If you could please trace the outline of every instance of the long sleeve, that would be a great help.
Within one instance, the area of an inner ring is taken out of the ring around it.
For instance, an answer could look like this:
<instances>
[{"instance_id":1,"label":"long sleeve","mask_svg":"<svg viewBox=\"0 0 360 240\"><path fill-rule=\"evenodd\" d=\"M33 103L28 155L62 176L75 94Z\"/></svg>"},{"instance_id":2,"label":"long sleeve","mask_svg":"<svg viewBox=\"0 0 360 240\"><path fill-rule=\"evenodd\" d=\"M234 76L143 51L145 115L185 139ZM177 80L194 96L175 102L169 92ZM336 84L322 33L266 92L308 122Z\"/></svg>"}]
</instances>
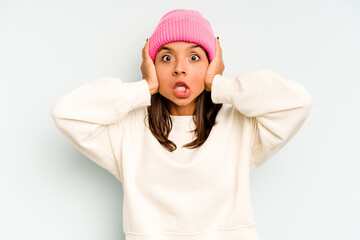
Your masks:
<instances>
[{"instance_id":1,"label":"long sleeve","mask_svg":"<svg viewBox=\"0 0 360 240\"><path fill-rule=\"evenodd\" d=\"M66 95L60 98L53 103L51 107L51 115L56 125L66 138L80 151L93 161L110 172L122 183L121 154L115 154L114 148L119 148L122 140L116 142L116 147L111 141L111 135L117 135L116 139L122 139L123 128L121 120L131 111L137 108L150 105L151 101L151 97L148 85L145 79L135 82L123 82L119 78L111 77L104 77L78 87ZM119 149L115 152L120 152Z\"/></svg>"},{"instance_id":2,"label":"long sleeve","mask_svg":"<svg viewBox=\"0 0 360 240\"><path fill-rule=\"evenodd\" d=\"M214 103L222 103L231 104L249 120L251 128L251 153L250 172L266 162L294 136L302 126L310 112L313 104L313 98L310 92L301 85L291 80L285 79L272 70L268 69L261 69L241 73L234 78L225 77L220 75L216 75L213 80L212 87L212 99Z\"/></svg>"}]
</instances>

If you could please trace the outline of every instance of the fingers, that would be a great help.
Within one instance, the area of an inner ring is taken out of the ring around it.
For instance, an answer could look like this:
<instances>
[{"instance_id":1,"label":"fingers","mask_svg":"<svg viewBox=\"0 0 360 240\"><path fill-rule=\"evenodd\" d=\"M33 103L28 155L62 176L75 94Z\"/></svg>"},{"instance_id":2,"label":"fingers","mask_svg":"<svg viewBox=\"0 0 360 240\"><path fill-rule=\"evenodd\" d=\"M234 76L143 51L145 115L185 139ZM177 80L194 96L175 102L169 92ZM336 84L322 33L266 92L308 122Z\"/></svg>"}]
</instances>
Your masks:
<instances>
[{"instance_id":1,"label":"fingers","mask_svg":"<svg viewBox=\"0 0 360 240\"><path fill-rule=\"evenodd\" d=\"M143 59L147 59L149 56L148 52L149 44L149 39L148 39L145 44L144 49L143 47L142 53Z\"/></svg>"},{"instance_id":2,"label":"fingers","mask_svg":"<svg viewBox=\"0 0 360 240\"><path fill-rule=\"evenodd\" d=\"M222 71L220 72L223 72L225 68L225 67L222 57L222 51L219 40L220 39L216 39L216 52L215 56L216 55L215 57L218 59L219 59Z\"/></svg>"},{"instance_id":3,"label":"fingers","mask_svg":"<svg viewBox=\"0 0 360 240\"><path fill-rule=\"evenodd\" d=\"M222 56L222 51L219 40L220 39L216 38L216 55L217 55L220 56L218 55Z\"/></svg>"}]
</instances>

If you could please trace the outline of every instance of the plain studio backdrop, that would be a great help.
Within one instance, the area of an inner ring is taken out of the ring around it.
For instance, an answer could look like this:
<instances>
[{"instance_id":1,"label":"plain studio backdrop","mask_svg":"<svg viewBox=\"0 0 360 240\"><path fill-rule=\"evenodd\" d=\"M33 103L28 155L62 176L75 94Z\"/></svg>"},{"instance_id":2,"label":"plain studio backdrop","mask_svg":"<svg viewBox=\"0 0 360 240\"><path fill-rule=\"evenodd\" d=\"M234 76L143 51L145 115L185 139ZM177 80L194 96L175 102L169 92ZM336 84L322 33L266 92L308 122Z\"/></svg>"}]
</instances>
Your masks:
<instances>
[{"instance_id":1,"label":"plain studio backdrop","mask_svg":"<svg viewBox=\"0 0 360 240\"><path fill-rule=\"evenodd\" d=\"M360 5L358 1L227 1L125 1L83 0L47 1L43 0L23 1L0 0L0 96L1 110L0 215L0 240L21 240L25 239L50 240L115 240L124 239L122 215L123 191L121 183L111 174L94 163L75 148L57 129L50 115L50 107L55 100L81 85L102 77L114 76L128 82L141 80L142 49L163 15L172 9L179 8L198 10L212 25L215 35L220 37L225 67L224 76L234 77L243 71L270 68L285 78L293 80L306 87L313 95L314 103L311 113L303 126L290 142L273 157L251 174L251 195L256 225L262 240L360 240L359 226L360 178L359 136L360 38Z\"/></svg>"}]
</instances>

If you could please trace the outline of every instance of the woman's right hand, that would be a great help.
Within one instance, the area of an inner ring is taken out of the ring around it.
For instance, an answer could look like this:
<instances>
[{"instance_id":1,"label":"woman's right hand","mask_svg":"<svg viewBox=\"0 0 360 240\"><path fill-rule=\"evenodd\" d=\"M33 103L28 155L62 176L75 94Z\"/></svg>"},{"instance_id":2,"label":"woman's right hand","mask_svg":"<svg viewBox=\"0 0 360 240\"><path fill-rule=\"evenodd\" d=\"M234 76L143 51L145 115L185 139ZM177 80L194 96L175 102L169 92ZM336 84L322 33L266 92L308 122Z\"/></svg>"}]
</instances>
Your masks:
<instances>
[{"instance_id":1,"label":"woman's right hand","mask_svg":"<svg viewBox=\"0 0 360 240\"><path fill-rule=\"evenodd\" d=\"M142 78L146 80L149 86L150 91L151 95L152 95L158 92L159 84L158 80L155 66L149 54L149 41L151 40L147 40L145 45L142 51L142 58L143 60L141 65L142 77Z\"/></svg>"}]
</instances>

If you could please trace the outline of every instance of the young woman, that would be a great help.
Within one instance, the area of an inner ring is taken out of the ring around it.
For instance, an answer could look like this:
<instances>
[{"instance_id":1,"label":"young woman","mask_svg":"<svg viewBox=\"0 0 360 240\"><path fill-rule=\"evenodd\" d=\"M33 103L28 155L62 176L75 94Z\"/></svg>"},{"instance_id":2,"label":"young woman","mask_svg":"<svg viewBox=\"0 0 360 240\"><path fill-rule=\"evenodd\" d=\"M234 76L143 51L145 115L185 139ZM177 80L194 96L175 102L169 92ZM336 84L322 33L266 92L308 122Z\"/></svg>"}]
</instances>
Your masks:
<instances>
[{"instance_id":1,"label":"young woman","mask_svg":"<svg viewBox=\"0 0 360 240\"><path fill-rule=\"evenodd\" d=\"M116 77L105 77L78 87L52 104L51 114L56 125L69 141L90 159L113 174L122 184L124 192L123 227L127 240L205 240L259 240L253 216L250 198L249 179L250 172L262 165L290 140L304 123L313 104L313 99L309 91L298 83L284 78L270 69L253 70L240 73L234 78L222 76L224 66L219 40L215 38L209 22L197 10L175 9L164 15L152 35L143 48L141 69L144 79L134 82L126 82Z\"/></svg>"}]
</instances>

